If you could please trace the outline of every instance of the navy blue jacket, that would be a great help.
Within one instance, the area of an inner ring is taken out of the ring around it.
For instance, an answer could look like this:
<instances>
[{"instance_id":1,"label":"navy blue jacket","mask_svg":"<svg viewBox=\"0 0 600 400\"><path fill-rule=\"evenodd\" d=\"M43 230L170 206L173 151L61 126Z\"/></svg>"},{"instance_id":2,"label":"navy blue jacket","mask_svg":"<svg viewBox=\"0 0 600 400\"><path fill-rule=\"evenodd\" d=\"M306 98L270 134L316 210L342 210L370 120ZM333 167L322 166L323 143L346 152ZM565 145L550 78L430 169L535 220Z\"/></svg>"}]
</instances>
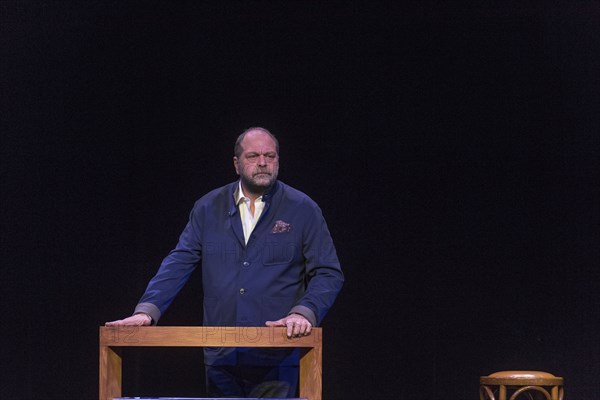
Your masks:
<instances>
[{"instance_id":1,"label":"navy blue jacket","mask_svg":"<svg viewBox=\"0 0 600 400\"><path fill-rule=\"evenodd\" d=\"M163 261L157 273L150 282L135 311L148 313L156 323L169 306L196 267L201 263L204 298L203 326L263 326L267 320L277 320L293 312L304 315L315 326L319 324L332 305L342 286L344 278L328 228L318 205L305 194L277 180L269 192L263 195L264 209L246 245L238 208L234 198L240 182L235 182L210 192L196 202L177 245ZM258 365L297 364L298 352L285 349L205 348L205 363L211 365Z\"/></svg>"}]
</instances>

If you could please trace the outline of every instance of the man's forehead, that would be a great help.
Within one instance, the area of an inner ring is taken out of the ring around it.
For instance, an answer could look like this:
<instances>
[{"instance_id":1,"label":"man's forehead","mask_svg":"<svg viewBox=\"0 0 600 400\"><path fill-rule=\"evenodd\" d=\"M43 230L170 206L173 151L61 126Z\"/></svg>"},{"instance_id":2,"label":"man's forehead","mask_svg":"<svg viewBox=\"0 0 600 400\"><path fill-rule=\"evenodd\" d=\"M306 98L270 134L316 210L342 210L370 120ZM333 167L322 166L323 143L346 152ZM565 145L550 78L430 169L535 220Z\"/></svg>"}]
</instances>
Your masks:
<instances>
[{"instance_id":1,"label":"man's forehead","mask_svg":"<svg viewBox=\"0 0 600 400\"><path fill-rule=\"evenodd\" d=\"M244 137L241 143L244 151L251 151L262 150L275 151L276 147L275 142L272 137L268 134L260 130L252 130L247 133Z\"/></svg>"}]
</instances>

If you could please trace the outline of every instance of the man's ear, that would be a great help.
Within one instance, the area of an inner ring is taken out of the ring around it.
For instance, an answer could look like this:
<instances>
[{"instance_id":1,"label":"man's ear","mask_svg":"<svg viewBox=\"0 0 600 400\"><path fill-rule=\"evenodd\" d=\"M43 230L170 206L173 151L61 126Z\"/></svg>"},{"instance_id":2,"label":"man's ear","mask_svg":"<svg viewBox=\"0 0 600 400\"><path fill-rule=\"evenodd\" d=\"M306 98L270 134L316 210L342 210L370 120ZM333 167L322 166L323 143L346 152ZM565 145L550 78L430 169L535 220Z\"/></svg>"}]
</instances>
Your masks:
<instances>
[{"instance_id":1,"label":"man's ear","mask_svg":"<svg viewBox=\"0 0 600 400\"><path fill-rule=\"evenodd\" d=\"M237 175L241 174L239 172L239 168L238 163L239 161L237 157L235 156L234 155L233 160L234 168L236 172Z\"/></svg>"}]
</instances>

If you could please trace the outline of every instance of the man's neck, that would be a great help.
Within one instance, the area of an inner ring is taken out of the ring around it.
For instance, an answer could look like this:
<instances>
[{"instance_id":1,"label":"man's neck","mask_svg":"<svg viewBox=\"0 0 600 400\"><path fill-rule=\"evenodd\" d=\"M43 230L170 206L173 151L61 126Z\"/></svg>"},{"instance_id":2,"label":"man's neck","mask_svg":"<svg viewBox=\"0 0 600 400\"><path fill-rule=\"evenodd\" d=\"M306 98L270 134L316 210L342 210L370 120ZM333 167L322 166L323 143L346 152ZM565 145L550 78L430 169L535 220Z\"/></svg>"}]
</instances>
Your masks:
<instances>
[{"instance_id":1,"label":"man's neck","mask_svg":"<svg viewBox=\"0 0 600 400\"><path fill-rule=\"evenodd\" d=\"M266 189L258 193L250 190L245 186L243 182L242 182L241 186L242 192L243 195L251 200L251 204L253 205L255 200L262 196L269 189Z\"/></svg>"},{"instance_id":2,"label":"man's neck","mask_svg":"<svg viewBox=\"0 0 600 400\"><path fill-rule=\"evenodd\" d=\"M241 185L241 195L249 199L249 210L252 216L253 217L254 217L256 208L255 203L256 200L262 196L266 191L267 190L260 192L262 193L256 193L249 190L248 189L242 182Z\"/></svg>"}]
</instances>

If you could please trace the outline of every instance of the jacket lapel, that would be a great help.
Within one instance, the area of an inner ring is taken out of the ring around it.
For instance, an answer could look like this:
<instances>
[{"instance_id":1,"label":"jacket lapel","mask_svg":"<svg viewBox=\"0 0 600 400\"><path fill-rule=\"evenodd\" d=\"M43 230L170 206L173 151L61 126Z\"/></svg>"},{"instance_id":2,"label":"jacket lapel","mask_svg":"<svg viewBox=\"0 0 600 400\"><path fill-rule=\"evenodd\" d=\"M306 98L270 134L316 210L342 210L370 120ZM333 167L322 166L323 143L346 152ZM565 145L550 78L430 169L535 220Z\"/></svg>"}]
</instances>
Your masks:
<instances>
[{"instance_id":1,"label":"jacket lapel","mask_svg":"<svg viewBox=\"0 0 600 400\"><path fill-rule=\"evenodd\" d=\"M236 237L240 243L242 247L246 247L245 241L241 219L236 201L238 186L237 182L232 186L233 190L230 194L230 198L231 204L229 212L228 211L230 225L233 232Z\"/></svg>"}]
</instances>

